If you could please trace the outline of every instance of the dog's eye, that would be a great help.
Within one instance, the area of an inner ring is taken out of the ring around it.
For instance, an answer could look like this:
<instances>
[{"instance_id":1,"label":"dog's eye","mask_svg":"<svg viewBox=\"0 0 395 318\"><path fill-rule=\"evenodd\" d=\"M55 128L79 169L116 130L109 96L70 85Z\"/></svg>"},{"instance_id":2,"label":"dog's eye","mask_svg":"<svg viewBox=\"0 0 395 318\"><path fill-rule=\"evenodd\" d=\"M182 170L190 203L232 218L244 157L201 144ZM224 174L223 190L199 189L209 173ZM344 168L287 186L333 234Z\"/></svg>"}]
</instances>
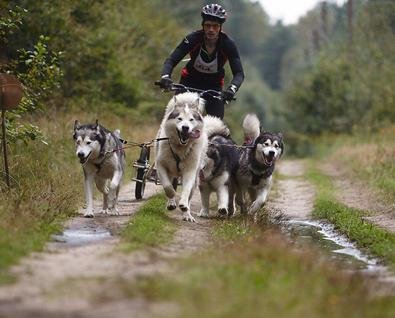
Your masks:
<instances>
[{"instance_id":1,"label":"dog's eye","mask_svg":"<svg viewBox=\"0 0 395 318\"><path fill-rule=\"evenodd\" d=\"M86 144L89 145L91 144L91 141L87 141Z\"/></svg>"},{"instance_id":2,"label":"dog's eye","mask_svg":"<svg viewBox=\"0 0 395 318\"><path fill-rule=\"evenodd\" d=\"M192 118L191 117L190 122L193 122L195 120Z\"/></svg>"},{"instance_id":3,"label":"dog's eye","mask_svg":"<svg viewBox=\"0 0 395 318\"><path fill-rule=\"evenodd\" d=\"M274 145L275 148L279 148L279 145L277 144Z\"/></svg>"},{"instance_id":4,"label":"dog's eye","mask_svg":"<svg viewBox=\"0 0 395 318\"><path fill-rule=\"evenodd\" d=\"M177 118L178 121L182 121L182 118L178 117L180 118Z\"/></svg>"}]
</instances>

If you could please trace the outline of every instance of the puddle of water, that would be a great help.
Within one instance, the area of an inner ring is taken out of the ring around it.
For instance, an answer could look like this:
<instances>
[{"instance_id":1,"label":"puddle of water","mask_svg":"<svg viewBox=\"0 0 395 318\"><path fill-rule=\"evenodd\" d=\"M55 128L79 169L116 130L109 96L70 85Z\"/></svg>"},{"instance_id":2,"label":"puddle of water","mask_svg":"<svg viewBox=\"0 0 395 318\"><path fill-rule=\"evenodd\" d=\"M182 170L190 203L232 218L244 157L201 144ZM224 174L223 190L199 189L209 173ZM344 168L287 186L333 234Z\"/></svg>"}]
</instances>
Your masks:
<instances>
[{"instance_id":1,"label":"puddle of water","mask_svg":"<svg viewBox=\"0 0 395 318\"><path fill-rule=\"evenodd\" d=\"M96 243L112 237L110 232L103 228L99 228L84 227L80 228L70 228L66 229L63 233L55 235L52 237L55 242L62 243L66 246L80 246L93 243Z\"/></svg>"},{"instance_id":2,"label":"puddle of water","mask_svg":"<svg viewBox=\"0 0 395 318\"><path fill-rule=\"evenodd\" d=\"M369 256L360 250L346 237L340 234L335 230L333 225L322 222L310 220L290 220L285 222L285 231L288 233L292 240L299 244L304 244L309 243L317 245L329 255L333 259L352 266L360 271L373 272L385 271L385 267L379 264L379 260Z\"/></svg>"}]
</instances>

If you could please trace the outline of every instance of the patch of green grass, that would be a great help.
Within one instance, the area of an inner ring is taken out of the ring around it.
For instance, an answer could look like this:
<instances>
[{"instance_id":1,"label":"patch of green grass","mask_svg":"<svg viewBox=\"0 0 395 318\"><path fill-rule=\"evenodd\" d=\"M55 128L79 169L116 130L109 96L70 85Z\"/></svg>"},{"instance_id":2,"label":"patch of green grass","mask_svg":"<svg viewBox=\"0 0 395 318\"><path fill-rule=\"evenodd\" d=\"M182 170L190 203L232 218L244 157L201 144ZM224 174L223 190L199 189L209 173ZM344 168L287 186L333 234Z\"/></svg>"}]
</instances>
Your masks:
<instances>
[{"instance_id":1,"label":"patch of green grass","mask_svg":"<svg viewBox=\"0 0 395 318\"><path fill-rule=\"evenodd\" d=\"M348 236L352 240L356 242L359 247L366 248L375 255L382 258L395 268L395 235L363 219L363 216L368 214L368 212L349 207L338 202L335 198L334 194L336 190L333 185L331 179L314 168L310 168L307 174L308 179L313 182L316 186L317 191L314 206L313 215L318 218L326 219L335 225L336 229Z\"/></svg>"},{"instance_id":2,"label":"patch of green grass","mask_svg":"<svg viewBox=\"0 0 395 318\"><path fill-rule=\"evenodd\" d=\"M213 228L213 233L215 238L228 241L235 240L239 239L247 235L251 231L250 224L247 218L233 218L228 220L220 220L216 222Z\"/></svg>"},{"instance_id":3,"label":"patch of green grass","mask_svg":"<svg viewBox=\"0 0 395 318\"><path fill-rule=\"evenodd\" d=\"M368 294L368 288L360 277L355 275L348 275L334 267L329 267L312 252L302 251L295 252L285 241L283 236L273 231L261 231L253 226L245 234L230 242L217 241L212 248L175 264L177 276L171 274L152 277L143 277L133 284L124 283L124 292L131 297L142 296L150 300L177 304L179 308L178 317L344 317L392 317L395 313L393 298L372 299ZM233 224L232 233L240 233L237 225Z\"/></svg>"},{"instance_id":4,"label":"patch of green grass","mask_svg":"<svg viewBox=\"0 0 395 318\"><path fill-rule=\"evenodd\" d=\"M136 213L136 214L122 232L121 235L123 242L120 247L123 251L127 252L142 248L149 246L155 246L167 243L171 240L176 229L176 225L166 216L166 199L164 195L157 195L147 201Z\"/></svg>"}]
</instances>

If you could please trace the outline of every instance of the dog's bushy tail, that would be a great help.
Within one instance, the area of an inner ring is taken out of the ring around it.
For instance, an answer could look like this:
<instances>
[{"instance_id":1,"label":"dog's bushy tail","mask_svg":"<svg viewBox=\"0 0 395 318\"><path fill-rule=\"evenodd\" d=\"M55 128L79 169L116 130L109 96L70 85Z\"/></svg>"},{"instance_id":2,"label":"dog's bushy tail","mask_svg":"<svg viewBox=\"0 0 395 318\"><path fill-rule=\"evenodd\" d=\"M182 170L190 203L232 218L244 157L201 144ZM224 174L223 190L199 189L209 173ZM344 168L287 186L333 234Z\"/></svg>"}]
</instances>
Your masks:
<instances>
[{"instance_id":1,"label":"dog's bushy tail","mask_svg":"<svg viewBox=\"0 0 395 318\"><path fill-rule=\"evenodd\" d=\"M204 128L208 137L209 138L215 135L220 135L225 137L229 137L230 135L230 131L223 121L220 118L208 115L204 117Z\"/></svg>"},{"instance_id":2,"label":"dog's bushy tail","mask_svg":"<svg viewBox=\"0 0 395 318\"><path fill-rule=\"evenodd\" d=\"M249 144L254 142L257 137L259 136L260 132L260 122L256 114L247 114L244 119L243 122L242 127L243 127L245 143Z\"/></svg>"}]
</instances>

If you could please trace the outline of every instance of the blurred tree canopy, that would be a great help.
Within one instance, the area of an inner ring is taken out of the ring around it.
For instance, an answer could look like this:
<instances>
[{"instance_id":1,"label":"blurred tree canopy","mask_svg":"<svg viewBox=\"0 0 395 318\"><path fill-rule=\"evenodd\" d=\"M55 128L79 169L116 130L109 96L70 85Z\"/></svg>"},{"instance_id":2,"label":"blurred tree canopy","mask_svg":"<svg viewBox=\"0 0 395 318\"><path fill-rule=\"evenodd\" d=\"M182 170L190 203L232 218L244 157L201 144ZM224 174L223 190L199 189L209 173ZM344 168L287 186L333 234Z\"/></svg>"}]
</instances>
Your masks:
<instances>
[{"instance_id":1,"label":"blurred tree canopy","mask_svg":"<svg viewBox=\"0 0 395 318\"><path fill-rule=\"evenodd\" d=\"M341 6L323 0L295 24L286 26L279 22L272 24L257 0L220 0L228 13L228 19L222 28L237 42L247 77L238 94L238 101L229 105L225 118L232 127L240 127L242 116L248 112L257 112L265 129L281 130L290 136L317 135L327 132L351 132L360 126L376 127L395 121L395 80L395 2L386 0L354 0L352 38L348 25L347 3ZM132 109L136 115L147 113L159 119L162 115L164 102L169 96L159 94L152 84L158 77L164 60L186 34L201 27L200 9L210 1L187 0L183 1L161 0L140 1L128 0L72 0L62 1L40 0L0 0L0 71L14 71L30 90L29 98L25 100L25 112L47 104L59 108L79 107L89 111L104 107L122 113L122 109ZM231 73L228 68L226 82L230 81Z\"/></svg>"}]
</instances>

